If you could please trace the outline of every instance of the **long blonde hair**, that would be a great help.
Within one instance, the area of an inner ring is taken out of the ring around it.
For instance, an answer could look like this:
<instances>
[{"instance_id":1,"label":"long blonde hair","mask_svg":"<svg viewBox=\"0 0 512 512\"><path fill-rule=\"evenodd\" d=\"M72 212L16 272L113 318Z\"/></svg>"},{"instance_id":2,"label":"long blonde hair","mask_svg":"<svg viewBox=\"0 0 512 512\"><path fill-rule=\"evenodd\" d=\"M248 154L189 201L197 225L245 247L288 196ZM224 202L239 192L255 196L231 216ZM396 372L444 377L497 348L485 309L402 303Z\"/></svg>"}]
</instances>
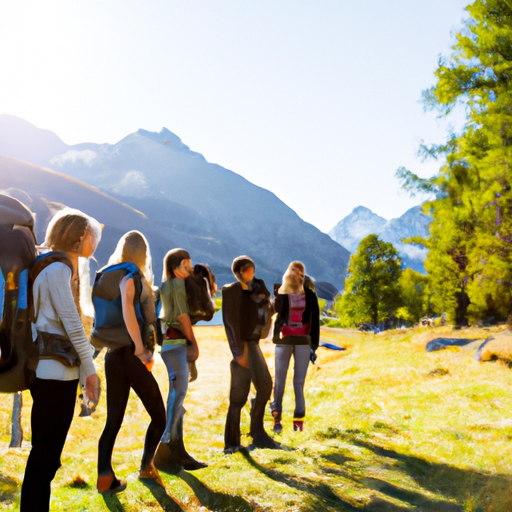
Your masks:
<instances>
[{"instance_id":1,"label":"long blonde hair","mask_svg":"<svg viewBox=\"0 0 512 512\"><path fill-rule=\"evenodd\" d=\"M107 265L111 265L123 262L130 262L135 264L143 274L149 285L153 284L154 278L152 268L152 261L148 241L140 231L132 230L123 235L119 241L114 252L110 257Z\"/></svg>"},{"instance_id":2,"label":"long blonde hair","mask_svg":"<svg viewBox=\"0 0 512 512\"><path fill-rule=\"evenodd\" d=\"M49 222L46 232L44 246L54 251L71 252L80 252L81 246L86 234L89 233L92 237L96 246L97 246L101 238L102 227L100 223L92 217L78 210L69 208L64 208L55 214Z\"/></svg>"},{"instance_id":3,"label":"long blonde hair","mask_svg":"<svg viewBox=\"0 0 512 512\"><path fill-rule=\"evenodd\" d=\"M282 284L280 288L278 293L283 294L305 294L304 288L303 281L300 286L296 286L292 281L292 273L294 269L299 269L302 273L304 277L306 273L305 265L299 261L292 261L289 265L286 271L283 276L282 280Z\"/></svg>"}]
</instances>

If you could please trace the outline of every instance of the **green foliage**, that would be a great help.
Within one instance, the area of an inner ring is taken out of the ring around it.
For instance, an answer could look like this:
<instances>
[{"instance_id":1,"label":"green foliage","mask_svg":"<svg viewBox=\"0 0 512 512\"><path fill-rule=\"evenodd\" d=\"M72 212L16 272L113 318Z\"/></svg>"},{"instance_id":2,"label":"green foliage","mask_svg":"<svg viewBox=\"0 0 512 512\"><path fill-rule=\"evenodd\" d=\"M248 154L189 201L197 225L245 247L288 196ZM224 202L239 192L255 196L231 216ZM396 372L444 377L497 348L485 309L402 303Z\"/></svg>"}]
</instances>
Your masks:
<instances>
[{"instance_id":1,"label":"green foliage","mask_svg":"<svg viewBox=\"0 0 512 512\"><path fill-rule=\"evenodd\" d=\"M399 281L400 287L401 307L397 309L395 316L409 323L416 323L424 316L431 313L431 295L429 291L428 284L429 280L427 276L408 268L403 271Z\"/></svg>"},{"instance_id":2,"label":"green foliage","mask_svg":"<svg viewBox=\"0 0 512 512\"><path fill-rule=\"evenodd\" d=\"M322 312L326 306L327 305L327 301L324 299L318 298L319 310L321 314Z\"/></svg>"},{"instance_id":3,"label":"green foliage","mask_svg":"<svg viewBox=\"0 0 512 512\"><path fill-rule=\"evenodd\" d=\"M351 256L347 270L348 276L345 282L345 292L335 303L334 307L340 318L342 326L350 327L363 322L370 322L374 324L390 319L400 304L400 290L399 279L401 274L400 259L396 250L392 244L380 240L376 234L370 234L360 242L357 252Z\"/></svg>"},{"instance_id":4,"label":"green foliage","mask_svg":"<svg viewBox=\"0 0 512 512\"><path fill-rule=\"evenodd\" d=\"M340 320L337 318L325 317L321 317L320 321L320 325L332 328L338 328L342 327Z\"/></svg>"},{"instance_id":5,"label":"green foliage","mask_svg":"<svg viewBox=\"0 0 512 512\"><path fill-rule=\"evenodd\" d=\"M499 364L473 364L473 350L426 352L418 348L425 330L410 330L406 333L389 332L375 337L352 331L322 329L322 339L348 349L342 352L319 348L317 365L309 365L306 388L307 412L304 432L293 431L294 395L290 384L283 401L283 431L278 438L283 450L242 450L228 457L223 453L231 354L222 327L203 327L196 332L202 353L197 363L200 377L192 385L186 400L187 414L184 429L186 450L210 466L193 473L181 471L176 475L162 472L163 486L137 478L149 418L133 390L113 454L113 464L117 477L128 480L127 490L114 496L101 496L96 489L98 439L106 421L106 396L103 392L96 414L86 418L75 417L63 451L62 464L52 484L51 512L100 512L119 511L256 512L425 511L510 512L512 508L512 428L508 418L512 417L512 374L507 366ZM20 449L8 449L12 395L0 393L0 511L19 511L20 490L30 446L30 391L24 391L23 426L27 442ZM165 398L168 387L167 372L158 352L153 372ZM249 445L250 406L246 403L241 416L242 443ZM274 345L263 343L261 349L270 367L274 364ZM459 336L447 327L430 331L435 338ZM481 339L488 331L466 330L462 336ZM271 433L273 417L265 411L265 426ZM98 368L104 384L103 364L104 354L99 354Z\"/></svg>"},{"instance_id":6,"label":"green foliage","mask_svg":"<svg viewBox=\"0 0 512 512\"><path fill-rule=\"evenodd\" d=\"M441 117L450 114L456 105L463 105L467 113L466 123L460 135L451 134L445 145L422 148L423 155L446 159L438 174L429 180L423 180L401 167L396 173L406 190L432 192L437 197L425 206L433 216L427 245L430 250L425 267L429 273L433 305L439 311L447 311L448 317L462 324L466 318L475 321L490 316L506 319L512 308L512 193L511 189L512 135L512 3L507 0L477 0L467 7L470 16L462 30L457 35L457 41L449 58L440 60L436 75L437 83L423 95L426 108L437 109ZM470 301L467 308L466 293Z\"/></svg>"}]
</instances>

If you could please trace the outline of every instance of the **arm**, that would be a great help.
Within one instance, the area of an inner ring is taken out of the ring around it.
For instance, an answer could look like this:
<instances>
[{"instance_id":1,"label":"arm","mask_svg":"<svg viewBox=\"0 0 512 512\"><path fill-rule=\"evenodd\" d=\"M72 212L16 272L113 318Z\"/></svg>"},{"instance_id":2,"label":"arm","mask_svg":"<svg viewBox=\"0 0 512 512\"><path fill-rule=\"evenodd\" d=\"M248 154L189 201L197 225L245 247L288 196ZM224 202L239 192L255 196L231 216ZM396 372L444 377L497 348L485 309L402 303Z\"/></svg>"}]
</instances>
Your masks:
<instances>
[{"instance_id":1,"label":"arm","mask_svg":"<svg viewBox=\"0 0 512 512\"><path fill-rule=\"evenodd\" d=\"M187 351L187 358L188 362L192 362L198 359L199 355L199 350L198 346L192 327L190 316L188 314L184 314L177 318L181 325L182 329L181 329L187 340L192 343L192 345L194 348L194 352L190 354L190 351Z\"/></svg>"},{"instance_id":2,"label":"arm","mask_svg":"<svg viewBox=\"0 0 512 512\"><path fill-rule=\"evenodd\" d=\"M137 320L134 306L135 288L133 278L126 276L120 283L123 317L126 327L131 338L135 345L135 355L144 363L151 361L151 352L145 349L141 335L139 324Z\"/></svg>"},{"instance_id":3,"label":"arm","mask_svg":"<svg viewBox=\"0 0 512 512\"><path fill-rule=\"evenodd\" d=\"M222 315L224 327L230 348L231 351L235 359L243 353L240 331L239 306L235 300L236 288L230 286L226 286L221 289L222 297Z\"/></svg>"},{"instance_id":4,"label":"arm","mask_svg":"<svg viewBox=\"0 0 512 512\"><path fill-rule=\"evenodd\" d=\"M311 328L310 332L311 340L311 347L315 352L319 345L320 329L320 312L319 308L317 295L313 291L309 290L308 296L311 304Z\"/></svg>"},{"instance_id":5,"label":"arm","mask_svg":"<svg viewBox=\"0 0 512 512\"><path fill-rule=\"evenodd\" d=\"M288 317L289 307L288 295L284 294L278 294L275 299L274 304L275 311L279 313L278 314L275 320L274 325L273 343L279 344L281 331L282 328L286 322Z\"/></svg>"}]
</instances>

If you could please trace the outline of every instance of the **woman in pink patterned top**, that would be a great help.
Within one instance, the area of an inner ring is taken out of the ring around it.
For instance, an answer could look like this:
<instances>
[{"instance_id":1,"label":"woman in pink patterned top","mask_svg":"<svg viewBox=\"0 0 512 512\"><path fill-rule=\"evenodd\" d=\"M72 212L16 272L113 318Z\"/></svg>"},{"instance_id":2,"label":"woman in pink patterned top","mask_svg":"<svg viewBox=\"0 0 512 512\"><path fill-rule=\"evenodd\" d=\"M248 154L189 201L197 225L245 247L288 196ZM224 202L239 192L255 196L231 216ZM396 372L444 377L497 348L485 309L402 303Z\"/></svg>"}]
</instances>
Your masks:
<instances>
[{"instance_id":1,"label":"woman in pink patterned top","mask_svg":"<svg viewBox=\"0 0 512 512\"><path fill-rule=\"evenodd\" d=\"M294 373L293 378L295 401L295 407L293 423L294 430L302 431L306 411L304 393L304 386L309 362L316 359L315 352L318 347L319 339L319 309L317 296L313 290L304 287L305 271L304 265L298 261L293 261L289 266L283 277L282 285L277 289L274 305L275 310L278 314L274 328L273 341L276 345L275 354L275 368L274 399L271 405L272 413L274 420L274 432L278 433L282 431L281 417L282 413L282 402L290 360L293 354L294 360Z\"/></svg>"}]
</instances>

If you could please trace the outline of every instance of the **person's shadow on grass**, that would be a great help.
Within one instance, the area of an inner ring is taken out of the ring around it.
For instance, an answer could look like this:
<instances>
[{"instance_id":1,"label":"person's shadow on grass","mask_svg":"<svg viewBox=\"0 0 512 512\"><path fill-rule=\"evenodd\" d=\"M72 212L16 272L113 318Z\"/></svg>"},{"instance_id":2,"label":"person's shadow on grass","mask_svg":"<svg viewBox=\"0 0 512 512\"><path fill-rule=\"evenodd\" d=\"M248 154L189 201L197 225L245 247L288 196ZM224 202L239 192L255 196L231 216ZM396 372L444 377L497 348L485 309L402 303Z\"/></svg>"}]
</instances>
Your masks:
<instances>
[{"instance_id":1,"label":"person's shadow on grass","mask_svg":"<svg viewBox=\"0 0 512 512\"><path fill-rule=\"evenodd\" d=\"M309 498L303 499L302 504L308 506L307 511L328 510L333 510L349 512L405 512L412 508L426 512L461 512L465 510L462 506L448 501L431 498L419 492L399 487L377 478L365 477L355 473L343 467L350 457L334 455L323 455L324 459L339 466L335 469L328 467L322 468L324 474L337 474L352 481L359 486L363 485L372 491L376 491L385 496L372 495L366 503L355 506L352 502L336 493L327 483L318 482L306 477L298 477L265 467L253 459L249 453L245 452L244 456L248 463L271 479L307 494ZM415 457L403 456L410 459L409 463L415 467L426 462ZM389 501L387 497L404 502L410 505L401 506ZM380 449L368 443L364 443L366 447L376 452ZM401 457L399 453L393 452L395 458ZM390 452L386 450L386 456L391 456ZM449 474L444 476L449 479ZM360 443L353 441L356 445ZM446 496L452 498L456 496Z\"/></svg>"},{"instance_id":2,"label":"person's shadow on grass","mask_svg":"<svg viewBox=\"0 0 512 512\"><path fill-rule=\"evenodd\" d=\"M182 470L176 475L180 478L190 487L201 504L203 506L210 510L220 511L221 510L229 511L234 510L242 512L246 511L249 512L255 508L241 496L227 494L213 490L208 487L196 477L190 473Z\"/></svg>"},{"instance_id":3,"label":"person's shadow on grass","mask_svg":"<svg viewBox=\"0 0 512 512\"><path fill-rule=\"evenodd\" d=\"M140 482L141 483L148 488L160 505L165 512L184 512L183 508L167 493L166 489L152 479L141 479Z\"/></svg>"},{"instance_id":4,"label":"person's shadow on grass","mask_svg":"<svg viewBox=\"0 0 512 512\"><path fill-rule=\"evenodd\" d=\"M302 508L301 510L319 511L328 509L343 512L359 512L364 509L354 507L350 502L344 500L333 492L331 488L325 484L312 481L310 479L303 477L298 478L266 467L255 461L248 451L241 451L241 452L249 464L272 480L285 484L290 487L306 493L310 496L309 505L308 509ZM306 505L306 501L302 501L302 506Z\"/></svg>"},{"instance_id":5,"label":"person's shadow on grass","mask_svg":"<svg viewBox=\"0 0 512 512\"><path fill-rule=\"evenodd\" d=\"M385 448L367 439L362 439L351 434L343 433L338 437L352 444L371 451L377 456L394 460L394 466L405 475L412 478L419 486L429 492L460 503L466 502L468 498L475 502L476 510L486 510L488 506L494 506L493 510L511 510L512 500L508 501L505 499L512 487L512 477L508 475L498 475L486 474L472 469L460 468L413 455L400 453L392 449ZM461 511L466 509L449 501L431 499L419 492L403 488L377 478L363 476L358 480L369 488L389 496L409 503L420 510L439 512ZM488 502L492 497L500 501L500 507L495 508L495 504ZM346 474L347 470L340 468ZM328 454L325 458L329 460Z\"/></svg>"},{"instance_id":6,"label":"person's shadow on grass","mask_svg":"<svg viewBox=\"0 0 512 512\"><path fill-rule=\"evenodd\" d=\"M116 494L108 495L103 494L102 496L106 506L110 512L125 512L125 508L120 501Z\"/></svg>"}]
</instances>

